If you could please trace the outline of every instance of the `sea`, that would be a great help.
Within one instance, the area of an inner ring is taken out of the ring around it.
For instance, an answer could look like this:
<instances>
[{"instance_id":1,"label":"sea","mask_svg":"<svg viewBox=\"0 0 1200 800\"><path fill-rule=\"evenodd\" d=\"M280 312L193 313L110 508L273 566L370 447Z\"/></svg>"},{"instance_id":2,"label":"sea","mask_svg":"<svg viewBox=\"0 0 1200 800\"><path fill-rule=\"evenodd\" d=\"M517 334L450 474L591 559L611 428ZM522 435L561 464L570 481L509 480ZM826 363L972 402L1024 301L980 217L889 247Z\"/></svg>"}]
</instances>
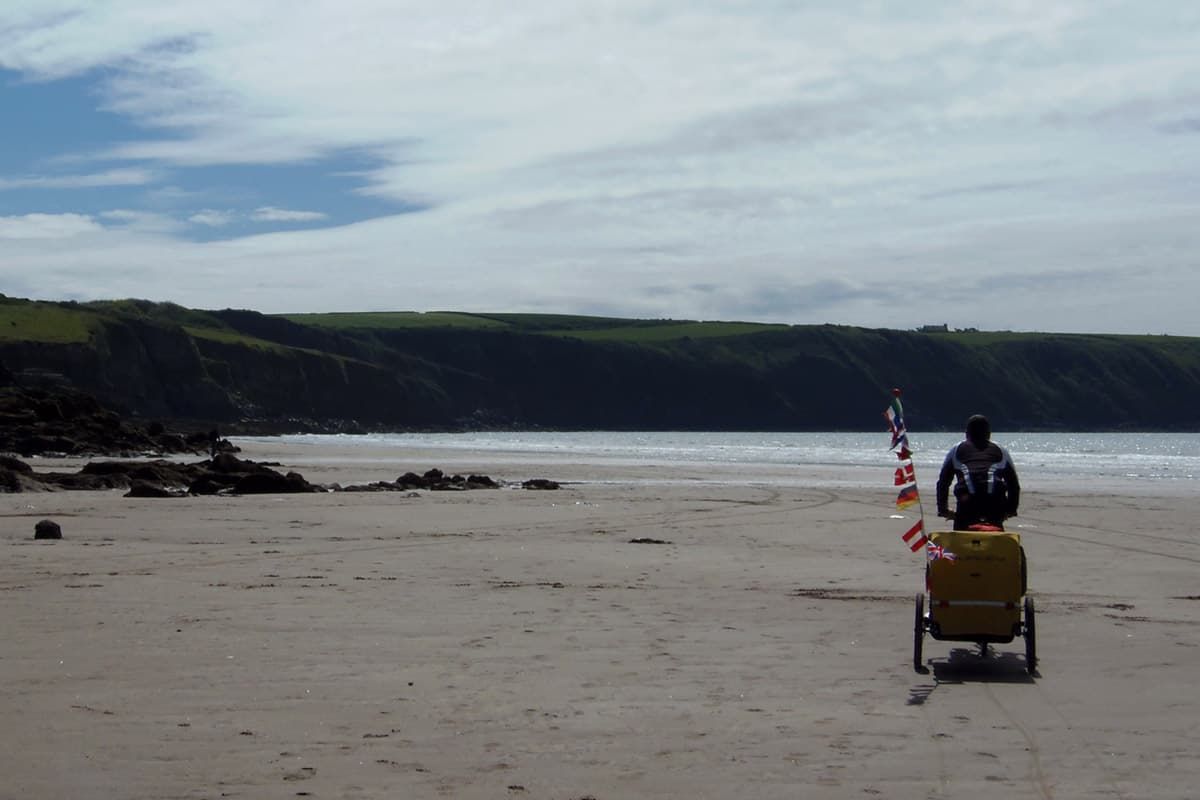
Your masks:
<instances>
[{"instance_id":1,"label":"sea","mask_svg":"<svg viewBox=\"0 0 1200 800\"><path fill-rule=\"evenodd\" d=\"M594 463L608 466L709 468L726 475L766 468L776 475L790 468L824 468L861 474L869 484L877 474L889 477L898 460L890 448L889 432L834 432L822 433L545 431L527 432L498 431L453 433L382 433L359 435L326 435L302 434L271 438L288 444L335 447L344 455L361 447L363 454L430 450L450 458L469 451L489 463ZM1025 487L1041 482L1061 488L1106 488L1200 494L1200 433L996 433L992 438L1009 450ZM959 434L910 432L909 439L917 475L927 486L934 481L947 450L962 438Z\"/></svg>"}]
</instances>

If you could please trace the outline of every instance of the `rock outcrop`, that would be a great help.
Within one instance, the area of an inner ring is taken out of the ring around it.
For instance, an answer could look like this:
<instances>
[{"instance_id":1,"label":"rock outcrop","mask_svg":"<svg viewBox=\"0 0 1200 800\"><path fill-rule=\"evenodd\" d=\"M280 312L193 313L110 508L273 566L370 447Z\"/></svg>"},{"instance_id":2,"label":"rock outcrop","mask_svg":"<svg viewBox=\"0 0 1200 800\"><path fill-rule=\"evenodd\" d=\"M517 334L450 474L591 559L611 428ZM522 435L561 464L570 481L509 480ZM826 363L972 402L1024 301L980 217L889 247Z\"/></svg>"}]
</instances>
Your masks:
<instances>
[{"instance_id":1,"label":"rock outcrop","mask_svg":"<svg viewBox=\"0 0 1200 800\"><path fill-rule=\"evenodd\" d=\"M265 465L221 453L214 459L191 463L177 463L164 460L144 461L96 461L87 463L77 472L36 472L26 463L11 457L0 457L0 492L125 489L128 497L164 498L191 495L287 493L327 491L325 487L310 483L295 471L282 474Z\"/></svg>"},{"instance_id":2,"label":"rock outcrop","mask_svg":"<svg viewBox=\"0 0 1200 800\"><path fill-rule=\"evenodd\" d=\"M213 495L284 494L335 491L354 492L401 491L458 491L499 488L500 483L485 475L447 475L437 468L420 475L408 472L395 481L349 486L312 484L294 470L282 473L266 464L238 458L230 453L221 453L211 459L190 463L178 463L160 459L148 461L109 460L88 462L76 472L36 472L26 463L10 456L0 456L0 493L11 492L77 490L126 490L126 498L162 498ZM535 483L554 483L538 479Z\"/></svg>"},{"instance_id":3,"label":"rock outcrop","mask_svg":"<svg viewBox=\"0 0 1200 800\"><path fill-rule=\"evenodd\" d=\"M434 468L421 475L411 472L401 475L393 482L376 482L371 484L337 487L342 492L405 491L425 490L434 491L457 491L498 488L499 484L489 476L473 474L466 477L457 474L447 475L440 469Z\"/></svg>"},{"instance_id":4,"label":"rock outcrop","mask_svg":"<svg viewBox=\"0 0 1200 800\"><path fill-rule=\"evenodd\" d=\"M25 457L40 455L135 455L209 452L213 445L214 432L185 434L169 432L161 422L151 422L141 425L124 420L117 413L106 408L90 395L67 388L23 388L11 386L0 388L0 452L10 452ZM232 448L230 442L217 438L217 446Z\"/></svg>"}]
</instances>

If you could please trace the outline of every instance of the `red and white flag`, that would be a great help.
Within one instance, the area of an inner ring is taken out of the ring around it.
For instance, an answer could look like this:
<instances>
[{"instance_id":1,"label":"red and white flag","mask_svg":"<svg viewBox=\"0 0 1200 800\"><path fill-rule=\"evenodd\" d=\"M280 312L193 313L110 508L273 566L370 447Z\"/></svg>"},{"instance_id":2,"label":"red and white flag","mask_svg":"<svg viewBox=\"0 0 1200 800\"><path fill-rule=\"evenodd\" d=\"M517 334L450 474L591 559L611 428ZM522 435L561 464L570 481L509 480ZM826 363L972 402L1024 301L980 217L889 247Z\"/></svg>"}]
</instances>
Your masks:
<instances>
[{"instance_id":1,"label":"red and white flag","mask_svg":"<svg viewBox=\"0 0 1200 800\"><path fill-rule=\"evenodd\" d=\"M928 543L928 538L924 535L923 528L923 520L918 520L907 532L902 535L902 539L910 548L913 552L917 552Z\"/></svg>"}]
</instances>

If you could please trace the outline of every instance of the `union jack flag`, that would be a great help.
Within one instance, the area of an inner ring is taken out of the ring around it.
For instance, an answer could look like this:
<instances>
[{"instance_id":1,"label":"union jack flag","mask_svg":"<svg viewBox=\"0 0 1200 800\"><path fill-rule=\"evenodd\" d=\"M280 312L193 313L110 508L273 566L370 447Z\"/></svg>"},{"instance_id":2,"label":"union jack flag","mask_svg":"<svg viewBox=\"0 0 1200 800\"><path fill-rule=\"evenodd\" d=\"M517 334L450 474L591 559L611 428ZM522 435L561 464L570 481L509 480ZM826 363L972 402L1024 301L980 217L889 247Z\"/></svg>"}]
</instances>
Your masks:
<instances>
[{"instance_id":1,"label":"union jack flag","mask_svg":"<svg viewBox=\"0 0 1200 800\"><path fill-rule=\"evenodd\" d=\"M929 543L927 547L928 557L930 561L934 561L942 559L952 562L956 560L956 555L949 551L945 550L943 546Z\"/></svg>"}]
</instances>

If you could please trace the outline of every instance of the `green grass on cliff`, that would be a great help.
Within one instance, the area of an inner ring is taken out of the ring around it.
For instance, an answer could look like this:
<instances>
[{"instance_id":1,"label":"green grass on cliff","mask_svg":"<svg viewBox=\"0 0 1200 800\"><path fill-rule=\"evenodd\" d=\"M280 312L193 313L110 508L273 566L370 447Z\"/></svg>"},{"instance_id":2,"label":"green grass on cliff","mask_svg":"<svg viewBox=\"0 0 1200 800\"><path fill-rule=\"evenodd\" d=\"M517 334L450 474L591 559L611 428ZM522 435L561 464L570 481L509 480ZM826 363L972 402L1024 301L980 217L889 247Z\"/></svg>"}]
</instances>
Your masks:
<instances>
[{"instance_id":1,"label":"green grass on cliff","mask_svg":"<svg viewBox=\"0 0 1200 800\"><path fill-rule=\"evenodd\" d=\"M277 352L283 352L289 349L287 346L239 333L235 331L211 328L186 326L182 329L194 338L201 338L221 342L227 344L233 344L263 350Z\"/></svg>"},{"instance_id":2,"label":"green grass on cliff","mask_svg":"<svg viewBox=\"0 0 1200 800\"><path fill-rule=\"evenodd\" d=\"M89 308L119 316L133 317L164 324L198 328L218 328L225 327L223 323L215 319L207 311L190 309L171 302L156 302L147 300L128 298L129 299L93 301L86 304Z\"/></svg>"},{"instance_id":3,"label":"green grass on cliff","mask_svg":"<svg viewBox=\"0 0 1200 800\"><path fill-rule=\"evenodd\" d=\"M315 313L282 315L285 319L300 324L345 331L425 329L498 330L572 337L593 341L620 342L634 344L653 344L684 339L713 338L739 336L771 330L787 329L786 325L737 322L701 322L686 320L655 319L645 320L574 315L505 313L479 314L451 312L353 312L349 313Z\"/></svg>"},{"instance_id":4,"label":"green grass on cliff","mask_svg":"<svg viewBox=\"0 0 1200 800\"><path fill-rule=\"evenodd\" d=\"M636 344L651 344L689 339L705 339L742 336L773 330L786 330L789 326L753 323L731 322L665 322L660 324L645 326L629 326L590 330L567 330L549 331L549 333L592 341L606 341Z\"/></svg>"},{"instance_id":5,"label":"green grass on cliff","mask_svg":"<svg viewBox=\"0 0 1200 800\"><path fill-rule=\"evenodd\" d=\"M472 314L452 312L333 312L329 313L309 313L277 315L294 323L337 330L390 330L424 328L506 329L508 325L503 322Z\"/></svg>"},{"instance_id":6,"label":"green grass on cliff","mask_svg":"<svg viewBox=\"0 0 1200 800\"><path fill-rule=\"evenodd\" d=\"M0 341L27 341L60 344L87 343L98 324L97 316L83 309L51 303L19 301L4 298L0 303Z\"/></svg>"}]
</instances>

